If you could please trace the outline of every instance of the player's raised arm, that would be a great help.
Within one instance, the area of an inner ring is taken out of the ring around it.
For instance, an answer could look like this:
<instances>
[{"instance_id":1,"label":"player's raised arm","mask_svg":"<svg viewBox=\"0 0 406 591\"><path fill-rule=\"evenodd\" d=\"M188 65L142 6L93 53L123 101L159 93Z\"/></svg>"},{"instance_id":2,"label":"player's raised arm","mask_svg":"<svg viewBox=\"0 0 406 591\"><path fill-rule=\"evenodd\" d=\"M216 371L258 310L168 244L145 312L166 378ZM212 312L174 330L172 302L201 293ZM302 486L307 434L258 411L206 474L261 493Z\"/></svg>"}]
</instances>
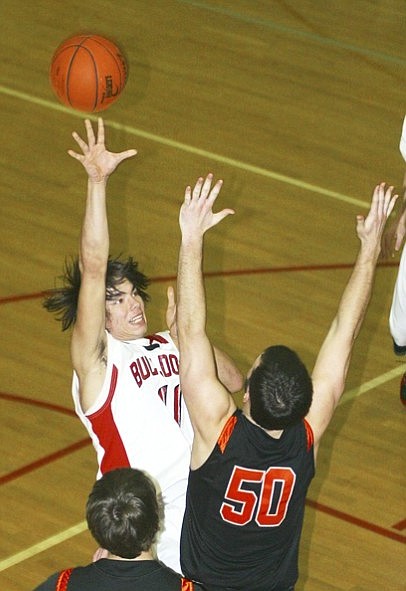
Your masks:
<instances>
[{"instance_id":1,"label":"player's raised arm","mask_svg":"<svg viewBox=\"0 0 406 591\"><path fill-rule=\"evenodd\" d=\"M211 174L204 179L199 177L194 188L187 187L184 200L180 212L181 242L179 255L177 296L178 300L177 311L177 326L180 354L180 376L182 390L195 432L194 453L191 463L199 464L212 449L224 423L236 408L229 393L217 378L216 367L213 349L206 332L206 304L203 277L203 241L205 232L217 224L227 216L235 212L230 209L224 209L217 213L213 213L213 207L222 185L222 181L218 181L212 187L213 179Z\"/></svg>"},{"instance_id":2,"label":"player's raised arm","mask_svg":"<svg viewBox=\"0 0 406 591\"><path fill-rule=\"evenodd\" d=\"M316 451L321 437L332 417L334 411L344 390L346 377L351 357L353 346L362 324L371 295L375 271L381 248L381 240L386 221L394 206L397 195L392 196L393 187L386 187L385 182L375 187L369 212L366 218L358 215L356 228L360 244L358 255L351 275L343 294L335 317L318 355L312 376L313 384L313 401L307 417L314 431Z\"/></svg>"},{"instance_id":3,"label":"player's raised arm","mask_svg":"<svg viewBox=\"0 0 406 591\"><path fill-rule=\"evenodd\" d=\"M79 378L82 405L84 410L91 405L102 384L105 368L104 350L105 346L105 304L106 296L105 279L109 250L109 236L106 206L106 186L108 179L120 162L136 154L136 150L127 150L120 153L113 153L106 150L103 120L99 117L97 134L96 136L89 120L85 120L87 143L74 131L73 137L79 146L81 153L69 149L68 153L82 164L88 176L87 197L80 241L79 265L81 278L76 320L72 334L71 353L74 368Z\"/></svg>"}]
</instances>

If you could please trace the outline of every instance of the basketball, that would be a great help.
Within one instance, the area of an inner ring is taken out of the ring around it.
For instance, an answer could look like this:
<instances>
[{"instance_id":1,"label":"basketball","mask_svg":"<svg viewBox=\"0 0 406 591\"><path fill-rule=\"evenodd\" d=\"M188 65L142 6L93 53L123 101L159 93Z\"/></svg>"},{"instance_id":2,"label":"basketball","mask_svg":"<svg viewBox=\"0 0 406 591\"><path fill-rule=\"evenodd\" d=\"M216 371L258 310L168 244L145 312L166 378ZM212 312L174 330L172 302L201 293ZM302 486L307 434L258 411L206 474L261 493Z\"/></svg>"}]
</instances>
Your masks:
<instances>
[{"instance_id":1,"label":"basketball","mask_svg":"<svg viewBox=\"0 0 406 591\"><path fill-rule=\"evenodd\" d=\"M113 104L119 97L126 83L128 72L127 63L118 46L110 40L98 35L77 35L63 41L56 50L52 58L49 75L51 85L58 99L64 104L77 110L91 113L105 110Z\"/></svg>"}]
</instances>

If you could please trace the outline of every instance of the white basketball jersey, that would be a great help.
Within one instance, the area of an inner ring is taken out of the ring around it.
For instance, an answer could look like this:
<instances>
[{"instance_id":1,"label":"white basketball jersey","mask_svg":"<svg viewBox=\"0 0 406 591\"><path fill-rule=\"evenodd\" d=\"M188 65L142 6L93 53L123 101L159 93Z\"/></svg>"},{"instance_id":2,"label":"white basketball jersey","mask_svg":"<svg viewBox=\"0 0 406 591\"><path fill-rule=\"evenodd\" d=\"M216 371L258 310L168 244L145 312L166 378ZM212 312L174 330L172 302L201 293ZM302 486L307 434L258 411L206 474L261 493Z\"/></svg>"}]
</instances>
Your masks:
<instances>
[{"instance_id":1,"label":"white basketball jersey","mask_svg":"<svg viewBox=\"0 0 406 591\"><path fill-rule=\"evenodd\" d=\"M179 385L179 353L167 331L150 336L132 341L119 341L107 333L108 347L106 378L101 392L93 406L85 414L81 410L77 377L74 372L72 389L76 412L88 430L97 454L99 468L98 477L110 470L120 467L134 467L145 471L155 479L158 488L161 492L165 506L165 517L164 528L158 544L158 558L180 573L179 552L180 535L185 504L193 431Z\"/></svg>"}]
</instances>

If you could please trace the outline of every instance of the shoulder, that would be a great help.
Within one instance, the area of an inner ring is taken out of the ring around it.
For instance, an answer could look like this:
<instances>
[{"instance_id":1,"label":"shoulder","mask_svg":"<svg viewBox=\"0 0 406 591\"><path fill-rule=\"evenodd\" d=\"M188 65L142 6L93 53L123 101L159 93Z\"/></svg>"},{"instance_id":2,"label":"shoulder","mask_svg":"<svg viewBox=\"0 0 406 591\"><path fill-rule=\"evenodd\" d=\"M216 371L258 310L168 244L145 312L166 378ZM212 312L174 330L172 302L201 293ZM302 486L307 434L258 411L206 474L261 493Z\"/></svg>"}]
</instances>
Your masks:
<instances>
[{"instance_id":1,"label":"shoulder","mask_svg":"<svg viewBox=\"0 0 406 591\"><path fill-rule=\"evenodd\" d=\"M200 584L192 581L188 579L182 578L181 581L181 591L204 591L204 587Z\"/></svg>"},{"instance_id":2,"label":"shoulder","mask_svg":"<svg viewBox=\"0 0 406 591\"><path fill-rule=\"evenodd\" d=\"M61 575L61 572L57 572L53 574L49 577L49 578L35 588L34 591L56 591L58 581ZM66 571L61 571L64 572Z\"/></svg>"},{"instance_id":3,"label":"shoulder","mask_svg":"<svg viewBox=\"0 0 406 591\"><path fill-rule=\"evenodd\" d=\"M179 591L191 591L204 589L201 586L183 577L160 561L156 561L154 572L154 580L168 590Z\"/></svg>"},{"instance_id":4,"label":"shoulder","mask_svg":"<svg viewBox=\"0 0 406 591\"><path fill-rule=\"evenodd\" d=\"M309 421L305 417L302 420L290 426L283 431L283 438L291 442L298 445L302 448L305 446L306 451L310 451L314 444L314 434L313 429Z\"/></svg>"},{"instance_id":5,"label":"shoulder","mask_svg":"<svg viewBox=\"0 0 406 591\"><path fill-rule=\"evenodd\" d=\"M152 343L157 343L163 346L169 346L174 347L176 350L177 348L171 336L169 331L162 331L146 336L145 339L147 339Z\"/></svg>"}]
</instances>

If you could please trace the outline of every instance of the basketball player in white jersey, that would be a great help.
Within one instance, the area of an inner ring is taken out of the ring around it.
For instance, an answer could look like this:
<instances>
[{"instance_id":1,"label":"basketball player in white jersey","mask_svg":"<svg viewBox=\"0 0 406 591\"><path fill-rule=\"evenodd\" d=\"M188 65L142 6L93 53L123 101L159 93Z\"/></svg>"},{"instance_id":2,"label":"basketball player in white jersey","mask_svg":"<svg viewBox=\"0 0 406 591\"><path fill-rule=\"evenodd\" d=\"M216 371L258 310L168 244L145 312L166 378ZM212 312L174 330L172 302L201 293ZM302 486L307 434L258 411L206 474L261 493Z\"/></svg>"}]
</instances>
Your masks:
<instances>
[{"instance_id":1,"label":"basketball player in white jersey","mask_svg":"<svg viewBox=\"0 0 406 591\"><path fill-rule=\"evenodd\" d=\"M393 348L396 355L401 356L406 356L406 248L405 244L406 230L406 171L403 181L403 199L397 215L393 223L388 229L385 235L383 243L383 253L385 257L393 256L393 251L398 251L402 250L397 277L394 289L391 307L389 317L389 325L390 331L393 341ZM399 147L403 158L406 164L406 117L405 115ZM400 400L406 406L406 371L401 378L400 387Z\"/></svg>"},{"instance_id":2,"label":"basketball player in white jersey","mask_svg":"<svg viewBox=\"0 0 406 591\"><path fill-rule=\"evenodd\" d=\"M179 356L176 344L176 307L172 287L168 291L167 325L170 329L148 337L145 310L147 279L138 269L137 263L130 257L125 261L109 257L109 236L106 206L106 184L110 175L122 161L135 155L137 150L127 150L120 153L109 152L105 146L103 121L99 117L97 137L89 120L85 120L87 143L74 131L73 136L82 153L67 152L82 164L88 176L88 189L80 242L80 257L65 268L64 288L52 290L43 305L50 311L58 313L64 330L72 325L71 354L74 369L73 394L76 412L87 429L97 453L99 476L115 468L132 467L147 471L153 478L162 495L165 508L164 527L158 542L158 558L180 573L179 544L184 508L193 432L179 386ZM237 392L242 388L242 376L228 356L215 349L219 378L230 391Z\"/></svg>"}]
</instances>

